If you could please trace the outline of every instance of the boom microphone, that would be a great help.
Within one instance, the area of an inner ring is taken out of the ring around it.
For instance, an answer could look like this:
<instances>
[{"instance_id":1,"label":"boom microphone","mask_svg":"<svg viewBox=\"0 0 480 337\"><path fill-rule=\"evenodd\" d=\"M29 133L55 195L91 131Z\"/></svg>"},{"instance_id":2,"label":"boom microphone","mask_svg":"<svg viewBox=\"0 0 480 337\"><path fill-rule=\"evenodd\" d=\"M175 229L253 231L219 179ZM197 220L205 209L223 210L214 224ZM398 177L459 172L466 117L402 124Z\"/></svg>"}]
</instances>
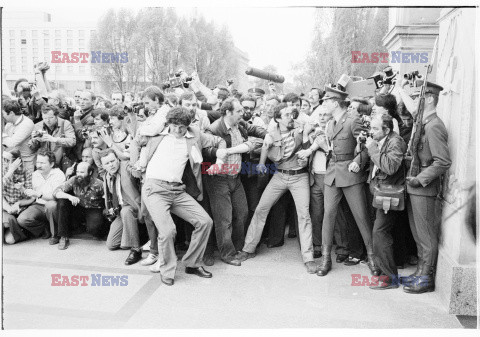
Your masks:
<instances>
[{"instance_id":1,"label":"boom microphone","mask_svg":"<svg viewBox=\"0 0 480 337\"><path fill-rule=\"evenodd\" d=\"M283 76L264 71L256 68L250 67L244 72L248 75L263 79L274 82L278 83L282 83L286 80Z\"/></svg>"}]
</instances>

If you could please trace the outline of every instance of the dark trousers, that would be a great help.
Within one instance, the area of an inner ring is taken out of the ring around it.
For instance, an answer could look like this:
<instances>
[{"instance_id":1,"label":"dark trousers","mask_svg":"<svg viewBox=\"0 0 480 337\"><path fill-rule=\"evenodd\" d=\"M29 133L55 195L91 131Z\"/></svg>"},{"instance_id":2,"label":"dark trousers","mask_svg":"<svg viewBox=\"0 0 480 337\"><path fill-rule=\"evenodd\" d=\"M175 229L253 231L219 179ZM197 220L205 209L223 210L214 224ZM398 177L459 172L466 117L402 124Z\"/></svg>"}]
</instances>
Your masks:
<instances>
[{"instance_id":1,"label":"dark trousers","mask_svg":"<svg viewBox=\"0 0 480 337\"><path fill-rule=\"evenodd\" d=\"M369 254L373 253L372 240L372 227L371 219L368 213L367 204L367 199L365 189L365 184L362 183L346 187L337 187L334 185L331 186L325 185L325 212L322 227L322 245L332 246L334 230L340 202L344 195L352 213L362 237L368 253Z\"/></svg>"},{"instance_id":2,"label":"dark trousers","mask_svg":"<svg viewBox=\"0 0 480 337\"><path fill-rule=\"evenodd\" d=\"M59 199L57 203L58 211L58 230L56 231L60 237L70 237L70 224L74 218L77 221L86 221L86 232L96 237L100 237L105 234L104 217L103 219L102 209L90 208L85 208L78 205L74 207L68 199Z\"/></svg>"},{"instance_id":3,"label":"dark trousers","mask_svg":"<svg viewBox=\"0 0 480 337\"><path fill-rule=\"evenodd\" d=\"M436 197L430 196L422 196L409 194L408 197L407 207L411 230L414 238L417 245L418 257L428 265L435 266L438 253L438 235L439 225L437 217L441 214L437 214L438 207L437 209Z\"/></svg>"},{"instance_id":4,"label":"dark trousers","mask_svg":"<svg viewBox=\"0 0 480 337\"><path fill-rule=\"evenodd\" d=\"M373 230L373 244L374 260L384 275L394 278L396 278L398 274L397 268L394 257L392 230L399 212L389 211L386 215L382 209L377 209Z\"/></svg>"},{"instance_id":5,"label":"dark trousers","mask_svg":"<svg viewBox=\"0 0 480 337\"><path fill-rule=\"evenodd\" d=\"M401 266L405 264L409 256L417 256L417 250L415 242L409 225L408 214L407 208L405 210L397 212L397 214L393 228L392 233L393 236L394 258L397 266Z\"/></svg>"},{"instance_id":6,"label":"dark trousers","mask_svg":"<svg viewBox=\"0 0 480 337\"><path fill-rule=\"evenodd\" d=\"M222 259L230 259L236 255L236 252L241 250L244 244L245 236L244 230L248 215L248 207L245 192L239 176L217 175L219 176L210 176L206 177L206 188L208 192L215 230L216 239L220 254Z\"/></svg>"}]
</instances>

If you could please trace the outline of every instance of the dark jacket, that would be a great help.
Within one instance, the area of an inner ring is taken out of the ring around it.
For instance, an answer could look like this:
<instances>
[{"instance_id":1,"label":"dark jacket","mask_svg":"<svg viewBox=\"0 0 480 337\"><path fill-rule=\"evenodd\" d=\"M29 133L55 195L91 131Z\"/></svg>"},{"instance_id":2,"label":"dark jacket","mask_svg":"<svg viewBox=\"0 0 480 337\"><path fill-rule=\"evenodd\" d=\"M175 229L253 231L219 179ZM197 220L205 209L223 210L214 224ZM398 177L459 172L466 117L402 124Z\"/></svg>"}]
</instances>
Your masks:
<instances>
[{"instance_id":1,"label":"dark jacket","mask_svg":"<svg viewBox=\"0 0 480 337\"><path fill-rule=\"evenodd\" d=\"M404 184L406 171L405 170L404 156L407 150L407 146L402 137L392 131L387 136L380 150L376 145L368 147L368 154L370 158L370 169L368 178L368 182L372 185L379 183L382 184L395 185ZM373 179L372 177L372 173L375 165L378 169Z\"/></svg>"},{"instance_id":2,"label":"dark jacket","mask_svg":"<svg viewBox=\"0 0 480 337\"><path fill-rule=\"evenodd\" d=\"M412 187L407 184L407 192L414 195L433 196L437 196L441 190L441 181L440 177L450 168L451 162L448 145L448 133L442 120L438 116L434 113L423 120L424 127L418 147L418 155L420 162L420 172L416 177L422 185L421 187Z\"/></svg>"},{"instance_id":3,"label":"dark jacket","mask_svg":"<svg viewBox=\"0 0 480 337\"><path fill-rule=\"evenodd\" d=\"M207 128L206 133L210 133L216 136L220 137L225 140L227 149L228 148L232 147L232 143L231 136L227 129L226 125L224 121L223 115L220 119L218 119ZM252 125L244 122L239 122L238 127L239 131L245 143L247 141L249 136L263 139L267 133L267 130L261 127ZM215 163L216 159L205 151L203 153L205 158L203 159L207 162ZM242 157L242 161L248 161L250 158L247 152ZM252 146L256 147L260 144L255 144Z\"/></svg>"}]
</instances>

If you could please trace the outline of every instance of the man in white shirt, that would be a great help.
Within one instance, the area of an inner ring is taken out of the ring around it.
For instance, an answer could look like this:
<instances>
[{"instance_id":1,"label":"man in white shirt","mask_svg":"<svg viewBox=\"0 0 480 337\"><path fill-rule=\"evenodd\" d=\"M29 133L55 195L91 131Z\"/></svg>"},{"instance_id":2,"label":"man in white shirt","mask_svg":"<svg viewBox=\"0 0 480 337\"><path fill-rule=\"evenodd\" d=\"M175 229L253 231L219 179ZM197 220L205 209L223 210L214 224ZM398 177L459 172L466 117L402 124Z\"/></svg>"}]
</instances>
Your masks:
<instances>
[{"instance_id":1,"label":"man in white shirt","mask_svg":"<svg viewBox=\"0 0 480 337\"><path fill-rule=\"evenodd\" d=\"M210 279L213 275L200 266L213 224L212 220L206 212L195 199L201 201L203 197L203 190L201 173L202 149L213 154L220 159L226 159L225 141L219 137L202 133L195 127L190 127L191 118L188 110L182 107L177 107L170 110L167 116L168 127L157 137L150 138L145 148L148 162L141 194L146 207L158 230L158 247L163 256L156 262L161 275L161 281L168 286L173 285L177 261L174 245L176 229L170 213L176 215L193 225L195 229L192 234L190 245L182 260L186 267L185 272ZM218 166L212 166L212 170L218 170Z\"/></svg>"},{"instance_id":2,"label":"man in white shirt","mask_svg":"<svg viewBox=\"0 0 480 337\"><path fill-rule=\"evenodd\" d=\"M46 231L53 235L48 242L52 245L58 243L59 239L55 232L57 217L57 203L53 196L53 191L65 181L65 174L58 168L54 168L55 162L55 154L50 151L40 151L37 155L37 169L32 175L32 189L25 189L25 195L36 198L35 202L19 215L18 222L21 227L34 234L42 233L46 222L50 225L45 227Z\"/></svg>"},{"instance_id":3,"label":"man in white shirt","mask_svg":"<svg viewBox=\"0 0 480 337\"><path fill-rule=\"evenodd\" d=\"M3 103L2 112L2 116L6 123L5 128L2 133L2 144L8 150L16 148L20 151L23 164L25 169L31 172L34 172L34 159L35 155L28 145L32 132L34 128L34 124L32 120L24 115L22 113L19 102L12 100L8 100Z\"/></svg>"}]
</instances>

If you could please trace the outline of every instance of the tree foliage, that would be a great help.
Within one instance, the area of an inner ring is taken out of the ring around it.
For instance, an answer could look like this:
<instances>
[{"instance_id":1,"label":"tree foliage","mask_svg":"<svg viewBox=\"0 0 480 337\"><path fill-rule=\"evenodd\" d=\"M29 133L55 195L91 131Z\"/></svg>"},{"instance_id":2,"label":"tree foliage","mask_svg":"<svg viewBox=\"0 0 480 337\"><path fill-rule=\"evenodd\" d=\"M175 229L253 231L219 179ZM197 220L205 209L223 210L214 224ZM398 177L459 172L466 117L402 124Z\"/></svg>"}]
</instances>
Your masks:
<instances>
[{"instance_id":1,"label":"tree foliage","mask_svg":"<svg viewBox=\"0 0 480 337\"><path fill-rule=\"evenodd\" d=\"M379 63L352 63L351 51L360 51L365 53L382 52L387 51L382 42L382 38L387 33L388 25L388 8L337 8L333 9L317 9L315 19L315 30L311 48L304 61L295 64L292 69L295 73L294 82L297 92L305 92L312 87L321 87L329 83L336 83L343 73L353 76L369 77L377 70L386 65Z\"/></svg>"},{"instance_id":2,"label":"tree foliage","mask_svg":"<svg viewBox=\"0 0 480 337\"><path fill-rule=\"evenodd\" d=\"M152 84L160 86L168 79L170 73L175 72L180 68L189 73L197 71L202 82L208 86L224 82L226 78L233 77L236 72L238 59L234 44L227 27L218 27L212 22L207 22L203 16L197 16L189 20L178 16L174 8L143 8L136 13L130 9L109 10L99 21L96 35L91 42L91 50L101 50L107 52L128 52L128 63L109 63L94 65L94 75L102 82L105 92L111 92L112 90L137 91Z\"/></svg>"}]
</instances>

